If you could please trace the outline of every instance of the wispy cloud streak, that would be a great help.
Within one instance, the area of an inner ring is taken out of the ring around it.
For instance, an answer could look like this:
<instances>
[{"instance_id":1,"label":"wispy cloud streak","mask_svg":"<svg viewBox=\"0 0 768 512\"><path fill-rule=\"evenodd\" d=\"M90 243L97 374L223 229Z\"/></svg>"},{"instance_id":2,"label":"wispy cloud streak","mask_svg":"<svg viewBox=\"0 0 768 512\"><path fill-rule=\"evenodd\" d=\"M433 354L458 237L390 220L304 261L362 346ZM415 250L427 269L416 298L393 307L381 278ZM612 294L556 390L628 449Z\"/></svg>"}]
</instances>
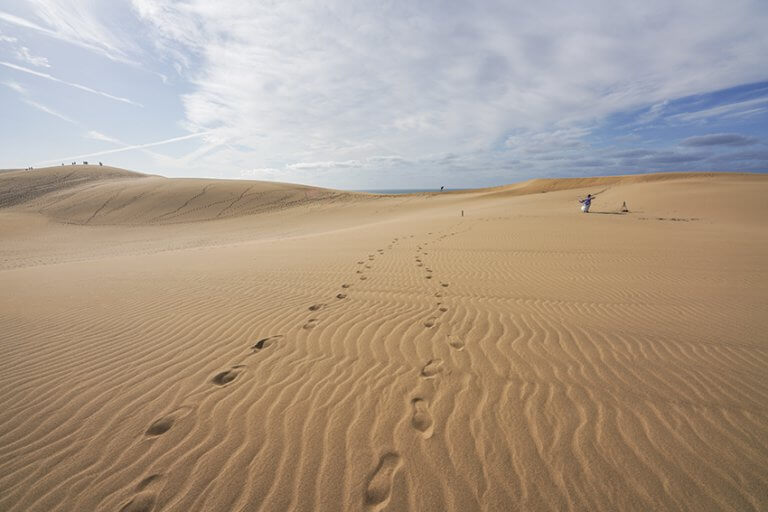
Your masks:
<instances>
[{"instance_id":1,"label":"wispy cloud streak","mask_svg":"<svg viewBox=\"0 0 768 512\"><path fill-rule=\"evenodd\" d=\"M758 138L731 133L722 133L720 134L711 134L689 137L683 140L680 144L683 146L698 147L721 146L744 146L758 143Z\"/></svg>"},{"instance_id":2,"label":"wispy cloud streak","mask_svg":"<svg viewBox=\"0 0 768 512\"><path fill-rule=\"evenodd\" d=\"M114 42L110 41L103 24L91 17L87 17L87 11L81 7L59 5L55 2L38 1L34 4L42 18L54 23L53 28L45 27L28 19L0 10L0 21L39 32L49 37L84 48L118 62L122 62L135 65L136 63L128 58L125 53Z\"/></svg>"},{"instance_id":3,"label":"wispy cloud streak","mask_svg":"<svg viewBox=\"0 0 768 512\"><path fill-rule=\"evenodd\" d=\"M142 104L127 98L117 96L82 85L57 78L47 73L41 72L21 66L6 62L0 60L0 65L19 71L26 73L55 82L59 83L113 100L129 104L140 107L144 107Z\"/></svg>"},{"instance_id":4,"label":"wispy cloud streak","mask_svg":"<svg viewBox=\"0 0 768 512\"><path fill-rule=\"evenodd\" d=\"M37 165L55 162L75 160L97 156L117 153L134 150L139 150L186 140L207 136L210 132L201 132L148 143L134 145L91 153L62 157L39 162ZM111 142L118 142L117 140L106 136L96 137L90 137L102 140L108 140ZM90 132L93 134L99 132Z\"/></svg>"},{"instance_id":5,"label":"wispy cloud streak","mask_svg":"<svg viewBox=\"0 0 768 512\"><path fill-rule=\"evenodd\" d=\"M72 124L79 125L76 121L56 111L55 110L40 103L29 99L24 99L23 102L41 111L65 121Z\"/></svg>"},{"instance_id":6,"label":"wispy cloud streak","mask_svg":"<svg viewBox=\"0 0 768 512\"><path fill-rule=\"evenodd\" d=\"M31 51L25 46L21 46L15 53L19 59L24 61L30 64L35 66L49 68L50 64L46 57L32 55Z\"/></svg>"},{"instance_id":7,"label":"wispy cloud streak","mask_svg":"<svg viewBox=\"0 0 768 512\"><path fill-rule=\"evenodd\" d=\"M741 117L753 115L757 113L768 111L768 97L754 99L721 105L705 109L672 115L670 119L688 122L697 121L720 116L727 117Z\"/></svg>"}]
</instances>

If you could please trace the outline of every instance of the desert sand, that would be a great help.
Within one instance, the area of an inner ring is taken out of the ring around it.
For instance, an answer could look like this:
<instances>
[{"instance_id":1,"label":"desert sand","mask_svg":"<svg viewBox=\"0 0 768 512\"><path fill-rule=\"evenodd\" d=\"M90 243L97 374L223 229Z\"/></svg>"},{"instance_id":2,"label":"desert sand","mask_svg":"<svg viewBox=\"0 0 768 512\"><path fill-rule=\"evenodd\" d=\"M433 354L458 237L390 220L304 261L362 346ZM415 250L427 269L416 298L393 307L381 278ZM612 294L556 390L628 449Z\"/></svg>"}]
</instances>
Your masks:
<instances>
[{"instance_id":1,"label":"desert sand","mask_svg":"<svg viewBox=\"0 0 768 512\"><path fill-rule=\"evenodd\" d=\"M531 511L768 510L768 176L743 174L674 174L530 181L504 187L461 192L382 196L276 183L161 178L113 168L70 166L0 174L0 511ZM601 191L588 216L578 212L578 197Z\"/></svg>"}]
</instances>

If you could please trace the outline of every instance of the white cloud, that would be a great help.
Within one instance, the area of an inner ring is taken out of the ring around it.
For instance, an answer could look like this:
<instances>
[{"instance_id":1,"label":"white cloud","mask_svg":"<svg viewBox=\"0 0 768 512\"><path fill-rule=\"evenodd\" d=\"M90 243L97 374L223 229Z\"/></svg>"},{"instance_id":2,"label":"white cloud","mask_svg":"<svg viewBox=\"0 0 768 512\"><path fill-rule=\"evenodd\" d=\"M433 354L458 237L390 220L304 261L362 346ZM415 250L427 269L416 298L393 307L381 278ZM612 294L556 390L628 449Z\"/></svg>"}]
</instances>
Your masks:
<instances>
[{"instance_id":1,"label":"white cloud","mask_svg":"<svg viewBox=\"0 0 768 512\"><path fill-rule=\"evenodd\" d=\"M66 45L74 45L118 63L127 64L134 68L156 75L165 84L166 76L153 70L151 55L145 51L142 33L137 31L135 21L131 16L131 6L128 0L106 2L98 0L28 0L23 3L17 2L14 9L24 9L23 16L18 13L0 11L0 25L5 23L23 31L33 31L62 42Z\"/></svg>"},{"instance_id":2,"label":"white cloud","mask_svg":"<svg viewBox=\"0 0 768 512\"><path fill-rule=\"evenodd\" d=\"M768 98L758 98L755 99L731 103L710 108L678 114L668 117L671 119L687 122L698 121L720 116L725 117L745 117L768 111Z\"/></svg>"},{"instance_id":3,"label":"white cloud","mask_svg":"<svg viewBox=\"0 0 768 512\"><path fill-rule=\"evenodd\" d=\"M335 161L313 162L301 162L288 165L287 168L296 170L313 169L321 169L344 168L362 167L364 165L362 161L358 160L352 160L348 161Z\"/></svg>"},{"instance_id":4,"label":"white cloud","mask_svg":"<svg viewBox=\"0 0 768 512\"><path fill-rule=\"evenodd\" d=\"M21 46L15 53L17 57L21 60L29 64L40 67L50 67L50 63L46 57L36 56L32 55L30 51L27 47Z\"/></svg>"},{"instance_id":5,"label":"white cloud","mask_svg":"<svg viewBox=\"0 0 768 512\"><path fill-rule=\"evenodd\" d=\"M3 82L3 84L20 94L24 95L28 93L27 92L25 88L16 82L10 81L8 82Z\"/></svg>"},{"instance_id":6,"label":"white cloud","mask_svg":"<svg viewBox=\"0 0 768 512\"><path fill-rule=\"evenodd\" d=\"M49 74L40 72L27 68L3 61L0 61L0 65L19 71L62 84L117 101L130 104L141 107L141 104L130 99L116 96L75 83L63 80L55 77Z\"/></svg>"},{"instance_id":7,"label":"white cloud","mask_svg":"<svg viewBox=\"0 0 768 512\"><path fill-rule=\"evenodd\" d=\"M648 124L653 122L663 116L669 103L669 100L664 100L664 101L651 105L646 111L639 115L637 119L631 124L634 125Z\"/></svg>"},{"instance_id":8,"label":"white cloud","mask_svg":"<svg viewBox=\"0 0 768 512\"><path fill-rule=\"evenodd\" d=\"M236 1L190 0L186 2L133 0L134 10L153 27L157 47L199 60L191 78L193 90L183 98L187 123L192 129L209 130L231 143L246 146L261 163L326 168L323 163L361 161L382 151L364 147L373 143L405 158L416 159L452 152L467 153L488 150L504 140L511 146L524 134L529 149L548 150L575 147L595 122L614 112L653 104L648 116L655 117L664 112L665 100L764 79L765 59L759 48L767 46L765 3L746 0L727 7L716 1L651 2L616 4L595 0L585 3L562 2L527 4L503 2L432 4L420 3L399 4L330 2L321 5L285 2L267 5Z\"/></svg>"},{"instance_id":9,"label":"white cloud","mask_svg":"<svg viewBox=\"0 0 768 512\"><path fill-rule=\"evenodd\" d=\"M6 12L0 11L0 20L10 24L43 32L51 32L46 29L24 18ZM15 41L16 41L16 38L11 38Z\"/></svg>"},{"instance_id":10,"label":"white cloud","mask_svg":"<svg viewBox=\"0 0 768 512\"><path fill-rule=\"evenodd\" d=\"M97 14L97 2L86 0L31 0L29 6L41 22L37 22L8 12L0 11L0 21L26 29L33 30L64 42L82 47L116 61L132 62L127 56L127 51L136 49L128 38L116 36L120 33L119 25L108 27Z\"/></svg>"},{"instance_id":11,"label":"white cloud","mask_svg":"<svg viewBox=\"0 0 768 512\"><path fill-rule=\"evenodd\" d=\"M91 139L103 141L118 144L124 146L129 146L118 139L94 130L91 130L86 133L86 137Z\"/></svg>"},{"instance_id":12,"label":"white cloud","mask_svg":"<svg viewBox=\"0 0 768 512\"><path fill-rule=\"evenodd\" d=\"M418 168L419 172L507 172L510 166L499 162L542 163L584 154L602 119L617 112L648 108L636 123L648 123L668 115L669 100L765 79L765 49L768 45L768 4L761 0L736 0L725 6L720 0L655 0L617 3L600 0L525 3L504 1L425 3L344 2L243 2L239 0L131 0L107 3L96 0L32 0L21 10L0 11L0 21L23 31L32 30L124 62L164 62L171 82L183 83L183 118L177 126L194 133L205 132L198 147L180 158L156 156L168 170L211 169L278 169L286 176L326 178L337 173L361 175L383 168ZM748 116L765 112L766 104L744 104L741 108L698 112L699 118L714 115ZM26 68L2 65L123 102L135 102Z\"/></svg>"}]
</instances>

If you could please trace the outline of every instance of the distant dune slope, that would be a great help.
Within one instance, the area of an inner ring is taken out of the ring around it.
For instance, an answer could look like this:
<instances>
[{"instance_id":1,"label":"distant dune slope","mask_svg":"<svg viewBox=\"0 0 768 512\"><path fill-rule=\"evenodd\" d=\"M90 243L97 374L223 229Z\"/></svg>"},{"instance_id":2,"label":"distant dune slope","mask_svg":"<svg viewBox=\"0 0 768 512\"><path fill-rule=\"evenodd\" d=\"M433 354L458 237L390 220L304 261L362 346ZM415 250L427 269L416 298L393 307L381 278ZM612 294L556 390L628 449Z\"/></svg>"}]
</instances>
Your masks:
<instances>
[{"instance_id":1,"label":"distant dune slope","mask_svg":"<svg viewBox=\"0 0 768 512\"><path fill-rule=\"evenodd\" d=\"M0 177L0 207L21 206L25 209L41 213L54 220L74 224L106 225L167 224L234 217L289 208L300 204L339 200L348 195L342 192L299 185L265 182L232 180L176 179L145 175L115 168L87 166L66 167L14 172Z\"/></svg>"},{"instance_id":2,"label":"distant dune slope","mask_svg":"<svg viewBox=\"0 0 768 512\"><path fill-rule=\"evenodd\" d=\"M517 184L478 191L467 199L467 207L472 208L499 203L525 205L536 211L537 215L578 212L578 199L589 193L597 194L590 213L605 214L619 214L625 203L634 219L671 220L701 220L709 222L736 222L752 225L762 223L768 212L768 204L765 200L765 189L768 184L768 175L739 173L665 173L656 174L578 178L536 179Z\"/></svg>"},{"instance_id":3,"label":"distant dune slope","mask_svg":"<svg viewBox=\"0 0 768 512\"><path fill-rule=\"evenodd\" d=\"M0 174L0 208L12 207L18 211L37 212L56 222L86 225L149 225L174 224L222 219L278 211L300 206L320 206L353 201L388 200L384 197L284 183L237 180L218 180L151 176L112 167L88 166L64 166L26 171L13 171ZM598 213L609 205L613 212L626 200L634 211L695 216L704 215L713 208L735 220L730 193L736 191L741 201L757 208L763 201L762 193L751 184L765 183L768 176L755 174L717 173L665 173L604 177L536 179L499 187L454 192L425 194L445 205L473 202L488 205L495 200L504 200L547 193L574 191L575 197L553 194L557 207L572 208L576 197L589 192L601 194L594 210ZM436 204L420 202L404 205L402 195L389 208L430 208ZM742 217L747 221L756 219L750 214Z\"/></svg>"},{"instance_id":4,"label":"distant dune slope","mask_svg":"<svg viewBox=\"0 0 768 512\"><path fill-rule=\"evenodd\" d=\"M147 177L145 175L135 172L107 166L63 166L39 169L31 171L19 170L6 171L0 174L0 207L12 206L28 202L50 193L60 192L85 186L90 183L119 179Z\"/></svg>"},{"instance_id":5,"label":"distant dune slope","mask_svg":"<svg viewBox=\"0 0 768 512\"><path fill-rule=\"evenodd\" d=\"M746 173L678 172L674 173L660 173L591 177L567 178L541 178L533 179L514 184L484 189L488 194L499 195L521 195L587 188L599 189L621 185L631 185L643 183L656 183L695 179L696 180L726 179L730 181L749 181L764 178L757 174Z\"/></svg>"}]
</instances>

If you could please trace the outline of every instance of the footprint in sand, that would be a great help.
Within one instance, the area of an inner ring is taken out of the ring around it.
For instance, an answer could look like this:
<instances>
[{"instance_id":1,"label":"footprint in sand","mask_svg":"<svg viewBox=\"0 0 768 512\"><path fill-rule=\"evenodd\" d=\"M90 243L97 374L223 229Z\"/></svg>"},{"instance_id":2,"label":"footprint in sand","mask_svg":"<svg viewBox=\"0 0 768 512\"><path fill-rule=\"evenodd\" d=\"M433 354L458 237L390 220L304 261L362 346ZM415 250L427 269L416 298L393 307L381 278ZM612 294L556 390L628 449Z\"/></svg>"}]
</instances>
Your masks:
<instances>
[{"instance_id":1,"label":"footprint in sand","mask_svg":"<svg viewBox=\"0 0 768 512\"><path fill-rule=\"evenodd\" d=\"M434 272L430 269L428 268L424 270L427 270L425 271L430 273Z\"/></svg>"},{"instance_id":2,"label":"footprint in sand","mask_svg":"<svg viewBox=\"0 0 768 512\"><path fill-rule=\"evenodd\" d=\"M424 439L428 439L432 436L434 423L431 415L429 411L429 403L423 398L418 397L411 400L413 411L411 421L412 426L421 433Z\"/></svg>"},{"instance_id":3,"label":"footprint in sand","mask_svg":"<svg viewBox=\"0 0 768 512\"><path fill-rule=\"evenodd\" d=\"M243 365L237 365L228 370L219 373L212 378L210 381L219 386L223 386L232 382L239 376L242 371Z\"/></svg>"},{"instance_id":4,"label":"footprint in sand","mask_svg":"<svg viewBox=\"0 0 768 512\"><path fill-rule=\"evenodd\" d=\"M310 318L302 327L303 329L308 330L313 328L317 326L318 320L314 318Z\"/></svg>"},{"instance_id":5,"label":"footprint in sand","mask_svg":"<svg viewBox=\"0 0 768 512\"><path fill-rule=\"evenodd\" d=\"M145 432L145 435L149 437L153 437L161 435L170 430L174 423L180 420L186 416L192 411L192 407L187 406L183 406L163 416L152 423Z\"/></svg>"},{"instance_id":6,"label":"footprint in sand","mask_svg":"<svg viewBox=\"0 0 768 512\"><path fill-rule=\"evenodd\" d=\"M283 335L276 335L272 336L258 340L251 348L255 352L256 352L268 347L273 344L279 339L283 337Z\"/></svg>"},{"instance_id":7,"label":"footprint in sand","mask_svg":"<svg viewBox=\"0 0 768 512\"><path fill-rule=\"evenodd\" d=\"M162 475L158 474L154 474L145 478L137 485L136 489L137 494L126 504L120 509L120 512L150 512L154 507L157 500L156 494L145 489L152 487L155 482L159 481Z\"/></svg>"},{"instance_id":8,"label":"footprint in sand","mask_svg":"<svg viewBox=\"0 0 768 512\"><path fill-rule=\"evenodd\" d=\"M361 274L364 272L361 270L357 270L356 272L357 274Z\"/></svg>"},{"instance_id":9,"label":"footprint in sand","mask_svg":"<svg viewBox=\"0 0 768 512\"><path fill-rule=\"evenodd\" d=\"M318 311L326 307L326 304L324 303L319 303L321 304L316 304L312 305L307 309L310 311Z\"/></svg>"},{"instance_id":10,"label":"footprint in sand","mask_svg":"<svg viewBox=\"0 0 768 512\"><path fill-rule=\"evenodd\" d=\"M434 326L437 319L438 318L433 317L429 317L424 323L424 326L428 328L430 328Z\"/></svg>"},{"instance_id":11,"label":"footprint in sand","mask_svg":"<svg viewBox=\"0 0 768 512\"><path fill-rule=\"evenodd\" d=\"M366 270L367 269L371 269L372 268L371 265L365 265Z\"/></svg>"},{"instance_id":12,"label":"footprint in sand","mask_svg":"<svg viewBox=\"0 0 768 512\"><path fill-rule=\"evenodd\" d=\"M340 293L336 295L337 300L338 299L343 299L347 297L347 294L341 293Z\"/></svg>"},{"instance_id":13,"label":"footprint in sand","mask_svg":"<svg viewBox=\"0 0 768 512\"><path fill-rule=\"evenodd\" d=\"M360 265L364 264L364 261L357 261L357 264Z\"/></svg>"},{"instance_id":14,"label":"footprint in sand","mask_svg":"<svg viewBox=\"0 0 768 512\"><path fill-rule=\"evenodd\" d=\"M450 285L447 283L441 283L441 286L443 287L447 287Z\"/></svg>"},{"instance_id":15,"label":"footprint in sand","mask_svg":"<svg viewBox=\"0 0 768 512\"><path fill-rule=\"evenodd\" d=\"M440 298L438 297L442 297L442 294L440 292L436 292L434 295L434 296Z\"/></svg>"},{"instance_id":16,"label":"footprint in sand","mask_svg":"<svg viewBox=\"0 0 768 512\"><path fill-rule=\"evenodd\" d=\"M360 280L367 280L367 277L365 276L360 276Z\"/></svg>"},{"instance_id":17,"label":"footprint in sand","mask_svg":"<svg viewBox=\"0 0 768 512\"><path fill-rule=\"evenodd\" d=\"M153 483L160 479L163 476L160 474L153 474L143 479L137 486L136 489L138 491L142 491Z\"/></svg>"},{"instance_id":18,"label":"footprint in sand","mask_svg":"<svg viewBox=\"0 0 768 512\"><path fill-rule=\"evenodd\" d=\"M448 308L446 307L440 307L439 310L441 313L444 313L448 311Z\"/></svg>"},{"instance_id":19,"label":"footprint in sand","mask_svg":"<svg viewBox=\"0 0 768 512\"><path fill-rule=\"evenodd\" d=\"M434 276L428 275L424 277L427 279L432 279L432 277Z\"/></svg>"},{"instance_id":20,"label":"footprint in sand","mask_svg":"<svg viewBox=\"0 0 768 512\"><path fill-rule=\"evenodd\" d=\"M393 481L395 474L402 464L402 460L397 453L391 452L382 456L376 469L371 476L366 487L365 494L365 504L371 506L376 506L384 504L389 498L391 494Z\"/></svg>"},{"instance_id":21,"label":"footprint in sand","mask_svg":"<svg viewBox=\"0 0 768 512\"><path fill-rule=\"evenodd\" d=\"M424 266L423 265L423 263L419 263L415 266L420 267Z\"/></svg>"},{"instance_id":22,"label":"footprint in sand","mask_svg":"<svg viewBox=\"0 0 768 512\"><path fill-rule=\"evenodd\" d=\"M351 287L351 285L349 284L342 284L341 286L342 288L347 289Z\"/></svg>"},{"instance_id":23,"label":"footprint in sand","mask_svg":"<svg viewBox=\"0 0 768 512\"><path fill-rule=\"evenodd\" d=\"M138 493L133 499L120 509L120 512L149 512L153 510L156 500L156 496L151 493Z\"/></svg>"},{"instance_id":24,"label":"footprint in sand","mask_svg":"<svg viewBox=\"0 0 768 512\"><path fill-rule=\"evenodd\" d=\"M443 361L440 359L433 359L428 361L426 365L422 368L421 372L421 376L425 378L431 378L443 371Z\"/></svg>"},{"instance_id":25,"label":"footprint in sand","mask_svg":"<svg viewBox=\"0 0 768 512\"><path fill-rule=\"evenodd\" d=\"M449 337L449 345L453 348L457 350L461 350L464 348L465 344L463 341L457 338L450 336Z\"/></svg>"},{"instance_id":26,"label":"footprint in sand","mask_svg":"<svg viewBox=\"0 0 768 512\"><path fill-rule=\"evenodd\" d=\"M168 431L173 425L176 420L172 417L164 417L159 419L152 423L145 433L146 436L152 436L150 437L158 436Z\"/></svg>"}]
</instances>

